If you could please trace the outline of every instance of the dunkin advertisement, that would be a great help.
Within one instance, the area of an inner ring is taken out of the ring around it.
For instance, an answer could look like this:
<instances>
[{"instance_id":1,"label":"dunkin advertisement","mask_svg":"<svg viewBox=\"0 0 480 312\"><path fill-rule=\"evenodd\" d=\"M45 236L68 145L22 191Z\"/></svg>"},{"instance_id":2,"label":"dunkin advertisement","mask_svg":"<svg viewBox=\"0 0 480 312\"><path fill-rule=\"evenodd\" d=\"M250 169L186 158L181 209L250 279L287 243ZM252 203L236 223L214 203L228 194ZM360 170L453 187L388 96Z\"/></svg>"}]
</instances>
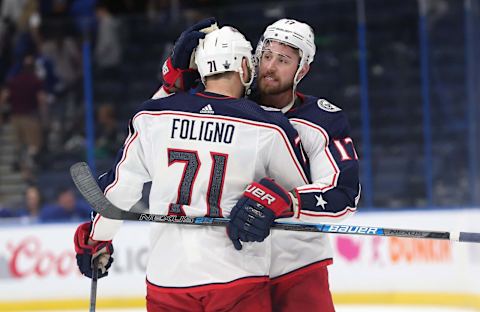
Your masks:
<instances>
[{"instance_id":1,"label":"dunkin advertisement","mask_svg":"<svg viewBox=\"0 0 480 312\"><path fill-rule=\"evenodd\" d=\"M335 253L334 262L330 269L330 282L334 293L426 293L460 294L480 295L480 244L453 242L446 240L420 239L390 237L340 235L334 235L332 240ZM480 224L474 220L480 220L480 209L455 209L453 210L432 210L418 211L406 210L398 212L365 212L356 214L344 222L353 225L365 225L396 229L450 232L456 231L469 232L480 232Z\"/></svg>"},{"instance_id":2,"label":"dunkin advertisement","mask_svg":"<svg viewBox=\"0 0 480 312\"><path fill-rule=\"evenodd\" d=\"M383 293L431 293L480 295L480 244L454 243L448 241L339 234L331 234L332 245L335 253L334 263L330 268L330 282L332 290L335 294ZM0 225L0 302L20 302L44 300L88 299L90 290L90 280L82 276L77 269L73 243L73 236L77 223L65 224L37 225ZM145 269L148 257L148 243L149 225L145 223L125 222L114 241L114 261L109 276L100 280L98 290L98 298L145 298ZM480 232L480 224L474 220L480 220L480 209L459 210L387 212L361 212L341 224L419 230L456 231Z\"/></svg>"}]
</instances>

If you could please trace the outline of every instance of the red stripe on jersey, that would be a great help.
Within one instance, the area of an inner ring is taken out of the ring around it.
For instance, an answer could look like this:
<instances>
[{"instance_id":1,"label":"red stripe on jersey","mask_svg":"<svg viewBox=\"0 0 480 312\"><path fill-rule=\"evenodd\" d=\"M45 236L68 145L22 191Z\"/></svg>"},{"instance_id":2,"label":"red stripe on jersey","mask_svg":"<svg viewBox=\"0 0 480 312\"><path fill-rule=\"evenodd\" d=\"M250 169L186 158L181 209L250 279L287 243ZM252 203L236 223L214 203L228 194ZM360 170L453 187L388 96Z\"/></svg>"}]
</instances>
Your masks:
<instances>
[{"instance_id":1,"label":"red stripe on jersey","mask_svg":"<svg viewBox=\"0 0 480 312\"><path fill-rule=\"evenodd\" d=\"M119 179L119 168L121 164L125 161L128 151L129 147L130 147L132 142L138 137L138 132L136 132L131 139L130 142L127 143L123 153L122 158L115 168L115 180L105 189L104 194L106 195L109 190L115 186Z\"/></svg>"},{"instance_id":2,"label":"red stripe on jersey","mask_svg":"<svg viewBox=\"0 0 480 312\"><path fill-rule=\"evenodd\" d=\"M105 196L106 195L108 191L114 187L117 183L119 179L119 168L121 164L125 161L128 151L128 149L133 141L138 137L138 132L134 132L133 136L127 137L127 141L130 137L130 141L127 143L120 161L117 165L115 169L115 180L109 185L107 187L104 192ZM94 229L96 224L99 220L101 216L100 214L97 214L95 218L90 237L91 239L94 235Z\"/></svg>"},{"instance_id":3,"label":"red stripe on jersey","mask_svg":"<svg viewBox=\"0 0 480 312\"><path fill-rule=\"evenodd\" d=\"M327 258L307 265L279 276L271 279L270 283L273 284L279 283L289 279L313 270L330 265L334 262L332 258Z\"/></svg>"},{"instance_id":4,"label":"red stripe on jersey","mask_svg":"<svg viewBox=\"0 0 480 312\"><path fill-rule=\"evenodd\" d=\"M221 283L213 283L201 285L182 287L165 287L156 285L152 283L147 279L146 280L148 291L158 292L177 293L193 292L202 291L207 291L223 289L231 287L249 284L264 282L268 282L269 280L268 276L251 276L249 277L243 277L229 282Z\"/></svg>"},{"instance_id":5,"label":"red stripe on jersey","mask_svg":"<svg viewBox=\"0 0 480 312\"><path fill-rule=\"evenodd\" d=\"M89 236L90 239L94 240L93 238L95 231L96 224L97 224L101 216L100 214L97 214L94 219L92 226L90 235Z\"/></svg>"},{"instance_id":6,"label":"red stripe on jersey","mask_svg":"<svg viewBox=\"0 0 480 312\"><path fill-rule=\"evenodd\" d=\"M295 93L297 97L299 97L302 102L305 100L305 95L302 93L298 91L295 92Z\"/></svg>"},{"instance_id":7,"label":"red stripe on jersey","mask_svg":"<svg viewBox=\"0 0 480 312\"><path fill-rule=\"evenodd\" d=\"M330 213L332 214L320 213L305 212L305 210L300 211L301 216L302 215L314 217L323 217L338 218L348 213L352 213L356 212L356 208L353 208L349 207L345 209L341 211L342 212L338 214Z\"/></svg>"},{"instance_id":8,"label":"red stripe on jersey","mask_svg":"<svg viewBox=\"0 0 480 312\"><path fill-rule=\"evenodd\" d=\"M140 112L136 114L133 118L133 120L140 116L145 115L159 117L163 115L183 116L195 118L206 119L222 120L241 123L254 126L272 129L278 132L281 136L288 150L291 157L294 161L296 167L301 176L305 183L305 184L309 183L308 179L305 174L302 168L299 164L299 160L295 156L289 141L284 132L281 128L277 126L259 122L249 121L232 117L220 116L207 116L199 114L180 112L164 111L162 112Z\"/></svg>"},{"instance_id":9,"label":"red stripe on jersey","mask_svg":"<svg viewBox=\"0 0 480 312\"><path fill-rule=\"evenodd\" d=\"M206 98L222 100L230 99L237 99L237 98L229 96L217 95L219 96L209 95L202 93L199 92L194 94L197 96L198 96Z\"/></svg>"},{"instance_id":10,"label":"red stripe on jersey","mask_svg":"<svg viewBox=\"0 0 480 312\"><path fill-rule=\"evenodd\" d=\"M299 192L301 193L305 193L314 192L323 191L326 189L330 189L335 186L334 184L330 184L324 187L298 187Z\"/></svg>"}]
</instances>

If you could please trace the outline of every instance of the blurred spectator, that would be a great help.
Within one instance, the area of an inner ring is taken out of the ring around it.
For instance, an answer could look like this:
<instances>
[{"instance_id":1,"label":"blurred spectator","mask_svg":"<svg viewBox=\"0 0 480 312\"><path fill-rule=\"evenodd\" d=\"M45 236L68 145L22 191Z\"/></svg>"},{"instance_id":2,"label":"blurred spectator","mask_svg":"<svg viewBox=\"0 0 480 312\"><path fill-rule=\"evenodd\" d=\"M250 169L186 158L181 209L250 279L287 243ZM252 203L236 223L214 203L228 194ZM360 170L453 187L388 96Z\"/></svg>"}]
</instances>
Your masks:
<instances>
[{"instance_id":1,"label":"blurred spectator","mask_svg":"<svg viewBox=\"0 0 480 312\"><path fill-rule=\"evenodd\" d=\"M21 13L17 21L18 31L19 33L23 33L30 32L34 38L37 44L39 43L38 31L41 23L41 17L39 13L39 7L38 5L39 1L35 0L26 0Z\"/></svg>"},{"instance_id":2,"label":"blurred spectator","mask_svg":"<svg viewBox=\"0 0 480 312\"><path fill-rule=\"evenodd\" d=\"M122 146L125 135L120 128L116 115L115 107L111 104L104 104L98 108L97 115L97 124L96 155L99 158L109 158L114 157L121 146Z\"/></svg>"},{"instance_id":3,"label":"blurred spectator","mask_svg":"<svg viewBox=\"0 0 480 312\"><path fill-rule=\"evenodd\" d=\"M18 218L22 218L22 221L29 223L38 221L38 216L43 204L43 199L40 191L38 187L34 185L29 185L25 190L23 202L18 205L11 205L13 206L17 206L16 208L10 207L4 207L0 206L0 218L9 218L13 217Z\"/></svg>"},{"instance_id":4,"label":"blurred spectator","mask_svg":"<svg viewBox=\"0 0 480 312\"><path fill-rule=\"evenodd\" d=\"M40 213L39 218L40 222L46 222L82 220L90 220L90 215L91 209L85 202L77 200L74 192L71 188L65 187L67 188L61 188L57 193L56 204L48 204L43 207Z\"/></svg>"},{"instance_id":5,"label":"blurred spectator","mask_svg":"<svg viewBox=\"0 0 480 312\"><path fill-rule=\"evenodd\" d=\"M34 56L35 70L34 70L37 77L43 81L45 90L49 93L53 93L55 89L58 80L54 73L53 64L51 60L40 53L38 53L38 41L33 36L31 32L23 32L18 37L14 46L12 54L13 61L8 70L7 76L7 80L16 75L22 70L25 57L30 54Z\"/></svg>"},{"instance_id":6,"label":"blurred spectator","mask_svg":"<svg viewBox=\"0 0 480 312\"><path fill-rule=\"evenodd\" d=\"M36 44L33 38L29 32L24 32L18 36L13 44L12 59L12 63L8 69L7 78L8 79L17 74L22 68L24 59L27 54L32 54L36 49Z\"/></svg>"},{"instance_id":7,"label":"blurred spectator","mask_svg":"<svg viewBox=\"0 0 480 312\"><path fill-rule=\"evenodd\" d=\"M59 85L59 81L54 69L54 65L53 61L49 58L41 54L37 54L35 57L35 72L38 78L42 80L44 85L45 90L48 95L48 102L53 103L55 98L54 95L58 85Z\"/></svg>"},{"instance_id":8,"label":"blurred spectator","mask_svg":"<svg viewBox=\"0 0 480 312\"><path fill-rule=\"evenodd\" d=\"M26 178L30 178L30 170L34 167L36 158L39 153L43 143L42 126L42 119L45 120L47 114L46 97L42 81L36 75L34 71L34 56L30 54L24 58L22 70L8 81L0 96L0 106L10 104L10 118L17 136L17 151L20 156L19 164L21 168L26 170Z\"/></svg>"},{"instance_id":9,"label":"blurred spectator","mask_svg":"<svg viewBox=\"0 0 480 312\"><path fill-rule=\"evenodd\" d=\"M11 208L4 206L0 203L0 219L5 218L10 218L15 217L15 211Z\"/></svg>"},{"instance_id":10,"label":"blurred spectator","mask_svg":"<svg viewBox=\"0 0 480 312\"><path fill-rule=\"evenodd\" d=\"M38 0L5 0L2 4L2 8L1 12L3 19L12 23L12 29L9 30L14 34L12 40L14 57L13 71L10 76L16 73L15 69L21 67L21 62L27 51L31 51L33 46L34 47L38 46L40 39L38 31L41 23L41 19L38 10Z\"/></svg>"},{"instance_id":11,"label":"blurred spectator","mask_svg":"<svg viewBox=\"0 0 480 312\"><path fill-rule=\"evenodd\" d=\"M56 93L61 93L70 90L79 80L81 72L81 55L78 47L73 37L72 37L60 28L52 31L49 35L50 37L45 40L41 47L41 53L53 62L55 73L59 80L59 82L56 87Z\"/></svg>"},{"instance_id":12,"label":"blurred spectator","mask_svg":"<svg viewBox=\"0 0 480 312\"><path fill-rule=\"evenodd\" d=\"M38 13L38 0L3 0L1 3L1 16L4 20L8 20L14 23L16 31L21 32L28 31L30 27L38 28L40 21L40 17Z\"/></svg>"},{"instance_id":13,"label":"blurred spectator","mask_svg":"<svg viewBox=\"0 0 480 312\"><path fill-rule=\"evenodd\" d=\"M81 85L79 81L81 77L82 70L81 65L81 53L74 38L68 32L68 24L63 26L67 26L67 31L60 27L50 30L41 48L42 54L53 62L55 74L58 78L58 82L55 86L55 90L56 99L52 109L52 122L59 122L61 126L57 127L61 131L69 127L73 120L79 114L78 110L83 108L78 106L81 95ZM54 130L55 127L51 127L50 131Z\"/></svg>"},{"instance_id":14,"label":"blurred spectator","mask_svg":"<svg viewBox=\"0 0 480 312\"><path fill-rule=\"evenodd\" d=\"M446 16L451 9L449 4L448 1L444 0L436 0L434 1L427 1L425 2L426 6L428 19L427 20L429 24L430 28L428 29L434 29L438 21L439 21Z\"/></svg>"},{"instance_id":15,"label":"blurred spectator","mask_svg":"<svg viewBox=\"0 0 480 312\"><path fill-rule=\"evenodd\" d=\"M0 10L2 18L7 19L16 23L19 19L25 4L28 0L3 0L1 3L1 10Z\"/></svg>"},{"instance_id":16,"label":"blurred spectator","mask_svg":"<svg viewBox=\"0 0 480 312\"><path fill-rule=\"evenodd\" d=\"M29 185L25 191L23 204L19 208L16 214L17 216L28 219L30 221L36 221L42 208L43 202L43 198L40 189L35 185Z\"/></svg>"},{"instance_id":17,"label":"blurred spectator","mask_svg":"<svg viewBox=\"0 0 480 312\"><path fill-rule=\"evenodd\" d=\"M96 15L98 24L97 35L94 52L95 62L102 77L103 78L112 79L116 79L117 67L121 61L122 49L119 30L120 24L112 14L107 6L103 1L99 1L96 7Z\"/></svg>"}]
</instances>

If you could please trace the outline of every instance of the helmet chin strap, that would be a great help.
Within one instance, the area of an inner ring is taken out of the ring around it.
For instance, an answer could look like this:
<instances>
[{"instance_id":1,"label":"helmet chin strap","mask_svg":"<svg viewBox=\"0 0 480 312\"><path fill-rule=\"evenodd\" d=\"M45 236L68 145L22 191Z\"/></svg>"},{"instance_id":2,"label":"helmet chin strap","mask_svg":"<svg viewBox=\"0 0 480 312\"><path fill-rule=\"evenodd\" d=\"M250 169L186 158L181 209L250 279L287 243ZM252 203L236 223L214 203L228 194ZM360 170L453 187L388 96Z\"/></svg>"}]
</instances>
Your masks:
<instances>
[{"instance_id":1,"label":"helmet chin strap","mask_svg":"<svg viewBox=\"0 0 480 312\"><path fill-rule=\"evenodd\" d=\"M286 113L292 108L294 104L295 98L293 98L291 102L282 108L280 109L282 113Z\"/></svg>"},{"instance_id":2,"label":"helmet chin strap","mask_svg":"<svg viewBox=\"0 0 480 312\"><path fill-rule=\"evenodd\" d=\"M239 77L240 75L240 80L245 88L244 89L244 96L245 96L249 95L250 91L250 87L253 81L253 75L252 71L254 71L249 67L247 68L251 70L250 71L249 77L250 77L249 81L244 81L243 76L243 74L244 72L242 67L240 67L238 71Z\"/></svg>"},{"instance_id":3,"label":"helmet chin strap","mask_svg":"<svg viewBox=\"0 0 480 312\"><path fill-rule=\"evenodd\" d=\"M303 68L304 64L300 63L298 68L296 72L293 80L292 93L292 99L290 103L286 106L283 108L287 108L288 106L288 110L287 111L292 107L296 99L296 87L303 77L299 78L298 79L301 69ZM283 112L283 109L282 110Z\"/></svg>"}]
</instances>

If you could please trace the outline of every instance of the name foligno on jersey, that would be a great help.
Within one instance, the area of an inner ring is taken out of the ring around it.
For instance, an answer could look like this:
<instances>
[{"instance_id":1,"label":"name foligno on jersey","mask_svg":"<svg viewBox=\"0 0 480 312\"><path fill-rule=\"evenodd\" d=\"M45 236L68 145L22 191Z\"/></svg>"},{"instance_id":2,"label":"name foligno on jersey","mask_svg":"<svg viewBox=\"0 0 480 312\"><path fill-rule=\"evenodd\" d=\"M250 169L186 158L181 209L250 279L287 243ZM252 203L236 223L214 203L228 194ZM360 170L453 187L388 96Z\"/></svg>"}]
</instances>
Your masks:
<instances>
[{"instance_id":1,"label":"name foligno on jersey","mask_svg":"<svg viewBox=\"0 0 480 312\"><path fill-rule=\"evenodd\" d=\"M235 126L227 123L216 121L194 120L190 119L172 118L171 136L172 139L194 140L199 141L205 141L209 142L231 144L234 136Z\"/></svg>"}]
</instances>

